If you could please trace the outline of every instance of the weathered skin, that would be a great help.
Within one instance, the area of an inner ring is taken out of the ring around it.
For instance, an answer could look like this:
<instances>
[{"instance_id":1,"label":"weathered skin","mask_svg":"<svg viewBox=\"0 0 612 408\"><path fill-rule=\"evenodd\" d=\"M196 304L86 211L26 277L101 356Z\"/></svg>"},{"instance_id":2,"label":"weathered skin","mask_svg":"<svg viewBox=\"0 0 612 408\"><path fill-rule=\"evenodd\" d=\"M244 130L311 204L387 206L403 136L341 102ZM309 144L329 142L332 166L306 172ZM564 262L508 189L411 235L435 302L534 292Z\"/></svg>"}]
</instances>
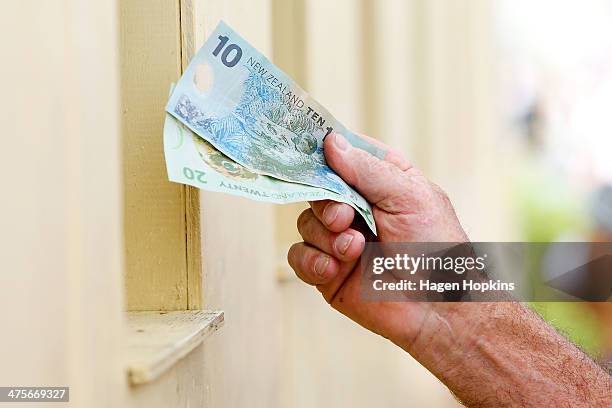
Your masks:
<instances>
[{"instance_id":1,"label":"weathered skin","mask_svg":"<svg viewBox=\"0 0 612 408\"><path fill-rule=\"evenodd\" d=\"M499 407L504 406L595 406L612 407L612 384L610 375L528 309L516 302L472 303L362 302L360 298L360 258L366 240L362 232L353 227L354 211L349 205L327 201L311 202L311 208L303 212L298 219L298 228L304 241L293 245L288 254L289 263L303 281L316 287L331 306L364 327L390 340L409 353L447 385L460 401L469 406ZM445 193L390 148L384 161L351 146L341 136L331 135L325 141L325 153L328 164L349 184L359 191L372 204L380 241L386 242L465 242L467 238Z\"/></svg>"}]
</instances>

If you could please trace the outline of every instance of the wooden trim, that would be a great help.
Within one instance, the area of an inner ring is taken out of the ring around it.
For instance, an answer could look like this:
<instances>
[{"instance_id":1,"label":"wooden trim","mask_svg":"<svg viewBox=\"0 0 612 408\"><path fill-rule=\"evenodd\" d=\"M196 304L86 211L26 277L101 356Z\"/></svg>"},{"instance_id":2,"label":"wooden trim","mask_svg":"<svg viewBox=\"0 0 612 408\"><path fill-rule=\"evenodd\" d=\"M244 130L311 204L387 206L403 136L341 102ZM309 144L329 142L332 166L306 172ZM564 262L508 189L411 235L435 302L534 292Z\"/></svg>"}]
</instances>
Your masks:
<instances>
[{"instance_id":1,"label":"wooden trim","mask_svg":"<svg viewBox=\"0 0 612 408\"><path fill-rule=\"evenodd\" d=\"M180 0L131 0L119 3L121 87L122 114L124 227L126 273L125 278L128 310L184 310L188 308L187 291L188 287L185 202L187 198L182 185L168 182L163 153L163 133L164 110L171 82L176 81L181 74Z\"/></svg>"},{"instance_id":2,"label":"wooden trim","mask_svg":"<svg viewBox=\"0 0 612 408\"><path fill-rule=\"evenodd\" d=\"M158 378L199 345L210 335L216 331L223 325L225 314L221 311L178 311L174 312L131 312L127 313L128 338L126 354L128 359L127 368L127 376L131 385L137 385L150 382Z\"/></svg>"},{"instance_id":3,"label":"wooden trim","mask_svg":"<svg viewBox=\"0 0 612 408\"><path fill-rule=\"evenodd\" d=\"M200 204L200 194L198 189L190 186L183 186L185 198L186 242L187 272L187 310L197 310L202 308L203 301L202 292L202 254ZM180 21L181 43L181 73L185 70L196 51L196 43L197 39L196 32L194 0L180 0Z\"/></svg>"},{"instance_id":4,"label":"wooden trim","mask_svg":"<svg viewBox=\"0 0 612 408\"><path fill-rule=\"evenodd\" d=\"M203 304L202 279L202 260L200 202L200 197L199 190L190 186L184 186L185 192L185 198L186 236L187 244L186 248L187 264L187 310L197 310L201 309Z\"/></svg>"},{"instance_id":5,"label":"wooden trim","mask_svg":"<svg viewBox=\"0 0 612 408\"><path fill-rule=\"evenodd\" d=\"M189 63L195 54L195 24L194 17L195 9L194 0L180 0L180 23L181 45L181 59L182 73L186 69Z\"/></svg>"}]
</instances>

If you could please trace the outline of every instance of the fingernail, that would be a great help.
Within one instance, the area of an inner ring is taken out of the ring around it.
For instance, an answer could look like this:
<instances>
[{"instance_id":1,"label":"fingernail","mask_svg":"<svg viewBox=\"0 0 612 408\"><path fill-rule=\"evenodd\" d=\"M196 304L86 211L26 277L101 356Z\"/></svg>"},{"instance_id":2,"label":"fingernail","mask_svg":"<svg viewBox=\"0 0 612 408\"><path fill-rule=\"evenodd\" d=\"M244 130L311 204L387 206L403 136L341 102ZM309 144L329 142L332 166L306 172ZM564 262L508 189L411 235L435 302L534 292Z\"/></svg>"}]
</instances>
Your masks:
<instances>
[{"instance_id":1,"label":"fingernail","mask_svg":"<svg viewBox=\"0 0 612 408\"><path fill-rule=\"evenodd\" d=\"M329 203L324 209L322 216L323 216L323 220L328 226L332 224L334 222L338 215L339 211L339 206L334 203Z\"/></svg>"},{"instance_id":2,"label":"fingernail","mask_svg":"<svg viewBox=\"0 0 612 408\"><path fill-rule=\"evenodd\" d=\"M315 262L314 271L317 276L322 276L327 268L328 265L330 260L329 256L325 255L321 255Z\"/></svg>"},{"instance_id":3,"label":"fingernail","mask_svg":"<svg viewBox=\"0 0 612 408\"><path fill-rule=\"evenodd\" d=\"M341 135L337 133L335 134L334 135L334 142L336 146L339 150L344 151L348 150L349 144L347 140Z\"/></svg>"},{"instance_id":4,"label":"fingernail","mask_svg":"<svg viewBox=\"0 0 612 408\"><path fill-rule=\"evenodd\" d=\"M334 243L335 248L339 253L344 254L345 254L353 239L354 238L352 234L343 233L337 237Z\"/></svg>"}]
</instances>

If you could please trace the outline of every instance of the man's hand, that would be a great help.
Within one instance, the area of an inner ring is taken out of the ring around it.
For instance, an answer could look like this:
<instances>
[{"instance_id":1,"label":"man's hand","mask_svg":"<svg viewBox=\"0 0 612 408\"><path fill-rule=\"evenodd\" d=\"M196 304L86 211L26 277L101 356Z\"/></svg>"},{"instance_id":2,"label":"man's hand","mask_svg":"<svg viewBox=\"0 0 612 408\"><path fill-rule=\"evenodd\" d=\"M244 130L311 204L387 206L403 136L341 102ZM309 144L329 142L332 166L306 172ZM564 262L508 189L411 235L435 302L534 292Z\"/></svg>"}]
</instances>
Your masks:
<instances>
[{"instance_id":1,"label":"man's hand","mask_svg":"<svg viewBox=\"0 0 612 408\"><path fill-rule=\"evenodd\" d=\"M612 406L612 393L609 376L529 310L518 303L457 303L389 302L362 302L360 298L360 257L366 241L363 233L354 226L355 212L349 205L329 201L311 202L311 208L303 212L298 219L298 229L305 242L293 244L288 255L289 263L303 281L316 287L331 306L368 329L389 339L412 355L439 378L466 404L476 406ZM400 155L389 148L384 161L353 147L343 137L333 134L325 139L325 153L328 164L349 184L353 186L372 204L380 242L466 242L467 238L445 193L413 167Z\"/></svg>"},{"instance_id":2,"label":"man's hand","mask_svg":"<svg viewBox=\"0 0 612 408\"><path fill-rule=\"evenodd\" d=\"M303 212L298 219L298 229L305 242L293 245L289 251L288 260L295 272L304 282L316 286L330 305L365 327L393 341L408 350L427 314L430 305L416 303L360 302L360 257L366 241L363 233L351 227L355 216L353 208L346 204L329 201L311 202L311 208ZM328 164L349 184L353 186L372 204L378 232L378 239L384 242L465 242L467 238L445 193L426 178L403 157L388 147L385 160L381 160L360 149L354 148L341 135L331 134L325 141L324 150Z\"/></svg>"}]
</instances>

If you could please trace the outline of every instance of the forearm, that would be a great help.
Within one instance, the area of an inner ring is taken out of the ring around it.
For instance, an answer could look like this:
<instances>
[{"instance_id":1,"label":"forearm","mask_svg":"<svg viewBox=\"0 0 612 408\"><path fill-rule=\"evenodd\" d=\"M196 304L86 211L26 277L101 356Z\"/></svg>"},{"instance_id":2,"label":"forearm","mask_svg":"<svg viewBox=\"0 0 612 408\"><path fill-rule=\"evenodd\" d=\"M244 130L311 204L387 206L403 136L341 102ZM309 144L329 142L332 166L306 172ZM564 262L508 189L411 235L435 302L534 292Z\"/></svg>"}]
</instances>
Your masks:
<instances>
[{"instance_id":1,"label":"forearm","mask_svg":"<svg viewBox=\"0 0 612 408\"><path fill-rule=\"evenodd\" d=\"M416 337L400 339L397 343L409 352L452 390L462 402L470 406L609 406L612 399L611 377L582 352L557 333L534 313L518 303L445 303L429 304L426 317Z\"/></svg>"}]
</instances>

